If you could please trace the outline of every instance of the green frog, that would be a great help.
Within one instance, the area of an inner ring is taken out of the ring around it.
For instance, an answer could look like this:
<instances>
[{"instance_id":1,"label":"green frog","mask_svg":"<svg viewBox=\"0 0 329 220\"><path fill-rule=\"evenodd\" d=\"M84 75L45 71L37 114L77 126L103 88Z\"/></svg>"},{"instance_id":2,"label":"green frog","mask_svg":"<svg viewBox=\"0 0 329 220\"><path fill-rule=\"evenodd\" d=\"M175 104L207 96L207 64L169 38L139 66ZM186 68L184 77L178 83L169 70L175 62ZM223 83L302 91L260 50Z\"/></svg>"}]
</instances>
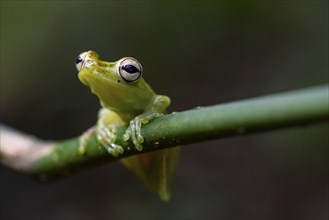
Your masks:
<instances>
[{"instance_id":1,"label":"green frog","mask_svg":"<svg viewBox=\"0 0 329 220\"><path fill-rule=\"evenodd\" d=\"M122 126L129 125L123 137L125 141L131 140L137 151L142 151L144 138L141 133L141 127L146 124L151 120L166 113L166 110L170 103L170 98L166 96L156 94L153 90L142 77L143 71L142 65L135 58L129 57L125 57L115 62L109 62L100 60L98 54L94 51L90 50L82 53L77 57L76 64L80 81L91 89L92 92L99 98L102 108L100 109L97 123L94 129L97 139L108 153L115 157L119 156L125 151L120 145L116 144L117 132L117 128ZM144 185L151 190L157 192L163 201L168 201L170 197L170 185L178 157L180 148L177 147L140 154L119 160L141 180ZM83 153L85 141L86 134L82 136L80 144Z\"/></svg>"}]
</instances>

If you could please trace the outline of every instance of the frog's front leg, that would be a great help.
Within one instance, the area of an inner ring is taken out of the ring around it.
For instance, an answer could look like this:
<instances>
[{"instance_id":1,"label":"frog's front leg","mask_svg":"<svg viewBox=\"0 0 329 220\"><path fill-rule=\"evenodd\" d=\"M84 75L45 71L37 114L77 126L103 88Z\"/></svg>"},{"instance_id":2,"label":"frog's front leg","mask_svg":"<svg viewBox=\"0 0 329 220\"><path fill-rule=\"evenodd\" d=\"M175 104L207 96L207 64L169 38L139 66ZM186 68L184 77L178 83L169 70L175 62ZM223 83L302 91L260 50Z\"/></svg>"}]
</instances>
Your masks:
<instances>
[{"instance_id":1,"label":"frog's front leg","mask_svg":"<svg viewBox=\"0 0 329 220\"><path fill-rule=\"evenodd\" d=\"M124 136L124 140L128 140L131 136L131 138L135 147L138 151L142 151L143 148L141 144L144 142L144 138L141 134L141 127L146 124L151 120L164 114L166 110L170 103L170 101L169 97L160 95L156 95L150 104L146 109L145 112L140 115L139 115L130 121L130 124L126 131Z\"/></svg>"},{"instance_id":2,"label":"frog's front leg","mask_svg":"<svg viewBox=\"0 0 329 220\"><path fill-rule=\"evenodd\" d=\"M99 118L97 122L96 129L96 135L97 139L108 152L112 155L116 157L123 153L124 149L119 145L115 144L117 136L117 127L121 126L125 124L117 114L105 108L102 108L99 113Z\"/></svg>"}]
</instances>

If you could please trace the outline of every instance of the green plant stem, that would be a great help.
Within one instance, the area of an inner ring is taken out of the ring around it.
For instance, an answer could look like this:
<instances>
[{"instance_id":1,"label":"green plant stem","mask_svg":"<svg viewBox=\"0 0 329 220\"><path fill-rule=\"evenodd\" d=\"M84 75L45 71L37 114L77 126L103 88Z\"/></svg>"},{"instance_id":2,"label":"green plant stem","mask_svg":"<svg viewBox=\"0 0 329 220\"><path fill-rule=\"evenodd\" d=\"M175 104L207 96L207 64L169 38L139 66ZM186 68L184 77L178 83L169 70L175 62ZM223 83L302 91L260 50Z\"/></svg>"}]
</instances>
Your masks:
<instances>
[{"instance_id":1,"label":"green plant stem","mask_svg":"<svg viewBox=\"0 0 329 220\"><path fill-rule=\"evenodd\" d=\"M328 85L322 86L255 98L207 107L200 107L187 111L174 113L162 116L153 120L149 124L142 126L142 134L144 138L143 152L152 151L185 144L232 136L266 131L279 128L294 126L323 121L327 121L329 117L329 104ZM0 151L2 161L9 166L37 176L42 179L46 179L69 174L73 171L78 170L98 164L111 161L136 154L138 153L130 141L123 141L122 138L126 127L118 128L118 134L117 143L123 147L125 151L119 158L115 158L107 153L99 144L94 134L90 135L84 154L81 154L81 149L79 149L79 137L68 140L57 142L44 142L37 140L31 142L33 146L29 150L32 156L16 155L16 160L21 161L15 165L11 162L10 158L6 152ZM2 125L1 130L2 136L12 132ZM18 134L25 138L29 138L21 134ZM10 145L10 140L5 143ZM1 142L1 148L5 145Z\"/></svg>"}]
</instances>

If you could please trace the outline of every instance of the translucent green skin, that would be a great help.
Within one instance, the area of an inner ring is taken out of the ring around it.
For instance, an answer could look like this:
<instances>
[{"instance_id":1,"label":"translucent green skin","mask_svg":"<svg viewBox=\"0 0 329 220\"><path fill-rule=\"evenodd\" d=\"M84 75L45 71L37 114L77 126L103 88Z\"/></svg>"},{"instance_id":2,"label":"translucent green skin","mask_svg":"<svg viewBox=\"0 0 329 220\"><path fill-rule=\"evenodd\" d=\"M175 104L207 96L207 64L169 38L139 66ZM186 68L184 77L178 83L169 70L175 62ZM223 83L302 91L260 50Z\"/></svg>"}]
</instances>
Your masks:
<instances>
[{"instance_id":1,"label":"translucent green skin","mask_svg":"<svg viewBox=\"0 0 329 220\"><path fill-rule=\"evenodd\" d=\"M137 150L142 151L143 138L140 131L141 126L148 123L152 119L165 113L167 108L170 104L170 100L167 96L157 95L141 76L136 82L127 82L121 78L118 72L119 61L115 62L108 62L99 60L98 54L93 51L88 51L85 56L86 61L80 70L78 75L81 82L91 88L91 91L100 99L102 107L99 112L99 116L96 128L97 139L111 155L116 157L123 153L123 148L115 143L116 139L116 128L129 123L129 126L124 136L125 141L131 138ZM161 199L166 201L170 198L169 186L178 155L178 147L144 154L120 160L126 167L137 175L148 188L159 193Z\"/></svg>"}]
</instances>

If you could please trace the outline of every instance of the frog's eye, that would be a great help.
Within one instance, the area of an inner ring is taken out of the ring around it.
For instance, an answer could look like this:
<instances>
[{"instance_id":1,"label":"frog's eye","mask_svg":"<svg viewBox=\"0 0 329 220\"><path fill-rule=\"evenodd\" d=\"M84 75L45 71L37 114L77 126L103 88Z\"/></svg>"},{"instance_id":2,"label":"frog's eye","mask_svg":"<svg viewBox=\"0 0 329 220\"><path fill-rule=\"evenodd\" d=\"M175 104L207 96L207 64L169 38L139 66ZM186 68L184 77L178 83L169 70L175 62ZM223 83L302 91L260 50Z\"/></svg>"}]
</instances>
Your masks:
<instances>
[{"instance_id":1,"label":"frog's eye","mask_svg":"<svg viewBox=\"0 0 329 220\"><path fill-rule=\"evenodd\" d=\"M80 71L84 65L84 62L87 55L87 52L83 52L85 53L82 53L77 57L76 62L76 67L78 71Z\"/></svg>"},{"instance_id":2,"label":"frog's eye","mask_svg":"<svg viewBox=\"0 0 329 220\"><path fill-rule=\"evenodd\" d=\"M120 62L119 60L118 71L120 76L124 81L129 82L133 82L137 80L141 77L142 73L142 67L141 65L136 59L132 58L128 57L130 58L123 58Z\"/></svg>"}]
</instances>

